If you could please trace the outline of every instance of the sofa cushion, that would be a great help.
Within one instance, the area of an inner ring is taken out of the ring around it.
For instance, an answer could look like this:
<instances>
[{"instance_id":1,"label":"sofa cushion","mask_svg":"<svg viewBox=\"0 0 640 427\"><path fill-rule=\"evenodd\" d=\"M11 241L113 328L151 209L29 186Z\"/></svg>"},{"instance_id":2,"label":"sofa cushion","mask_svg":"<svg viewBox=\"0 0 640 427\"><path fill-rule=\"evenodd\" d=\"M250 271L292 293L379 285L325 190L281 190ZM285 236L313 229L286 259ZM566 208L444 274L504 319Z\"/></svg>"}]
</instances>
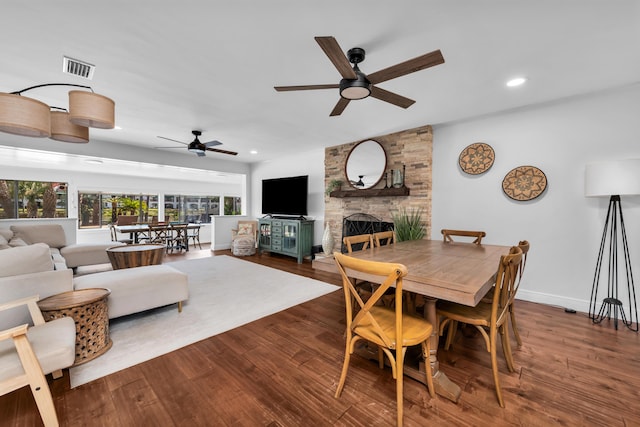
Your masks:
<instances>
[{"instance_id":1,"label":"sofa cushion","mask_svg":"<svg viewBox=\"0 0 640 427\"><path fill-rule=\"evenodd\" d=\"M2 235L0 235L0 250L10 248L8 240Z\"/></svg>"},{"instance_id":2,"label":"sofa cushion","mask_svg":"<svg viewBox=\"0 0 640 427\"><path fill-rule=\"evenodd\" d=\"M43 243L38 243L33 245L16 247L0 251L0 277L12 276L53 270L54 266L49 247Z\"/></svg>"},{"instance_id":3,"label":"sofa cushion","mask_svg":"<svg viewBox=\"0 0 640 427\"><path fill-rule=\"evenodd\" d=\"M27 244L22 238L14 236L8 243L10 247L15 247L28 246L28 242Z\"/></svg>"},{"instance_id":4,"label":"sofa cushion","mask_svg":"<svg viewBox=\"0 0 640 427\"><path fill-rule=\"evenodd\" d=\"M66 237L63 227L59 224L26 224L24 225L11 225L11 229L16 236L24 240L27 244L44 243L53 248L60 248L66 246Z\"/></svg>"},{"instance_id":5,"label":"sofa cushion","mask_svg":"<svg viewBox=\"0 0 640 427\"><path fill-rule=\"evenodd\" d=\"M7 241L10 241L13 236L14 233L8 228L0 228L0 236L4 237Z\"/></svg>"},{"instance_id":6,"label":"sofa cushion","mask_svg":"<svg viewBox=\"0 0 640 427\"><path fill-rule=\"evenodd\" d=\"M0 304L5 303L34 295L38 295L42 299L57 294L73 290L73 271L68 269L59 271L50 271L5 277L0 278ZM8 328L31 322L31 316L29 315L27 307L23 305L15 308L0 312L0 331Z\"/></svg>"},{"instance_id":7,"label":"sofa cushion","mask_svg":"<svg viewBox=\"0 0 640 427\"><path fill-rule=\"evenodd\" d=\"M110 263L106 248L123 245L125 243L115 242L107 242L105 243L92 243L72 244L60 249L60 254L66 259L66 264L69 268L73 268L81 266Z\"/></svg>"},{"instance_id":8,"label":"sofa cushion","mask_svg":"<svg viewBox=\"0 0 640 427\"><path fill-rule=\"evenodd\" d=\"M61 255L60 250L56 248L50 248L50 251L52 259L54 263L54 269L57 270L63 270L68 268L66 262L65 258Z\"/></svg>"},{"instance_id":9,"label":"sofa cushion","mask_svg":"<svg viewBox=\"0 0 640 427\"><path fill-rule=\"evenodd\" d=\"M28 330L27 335L29 341L45 375L54 371L68 367L74 363L75 355L76 328L72 317L65 317L51 321ZM2 340L0 344L0 364L3 368L0 372L0 382L19 375L24 372L16 350L12 340Z\"/></svg>"},{"instance_id":10,"label":"sofa cushion","mask_svg":"<svg viewBox=\"0 0 640 427\"><path fill-rule=\"evenodd\" d=\"M108 300L108 314L110 319L146 310L187 300L189 295L188 288L188 275L168 265L153 265L140 267L116 270L74 277L74 289L99 288L106 288L111 290Z\"/></svg>"}]
</instances>

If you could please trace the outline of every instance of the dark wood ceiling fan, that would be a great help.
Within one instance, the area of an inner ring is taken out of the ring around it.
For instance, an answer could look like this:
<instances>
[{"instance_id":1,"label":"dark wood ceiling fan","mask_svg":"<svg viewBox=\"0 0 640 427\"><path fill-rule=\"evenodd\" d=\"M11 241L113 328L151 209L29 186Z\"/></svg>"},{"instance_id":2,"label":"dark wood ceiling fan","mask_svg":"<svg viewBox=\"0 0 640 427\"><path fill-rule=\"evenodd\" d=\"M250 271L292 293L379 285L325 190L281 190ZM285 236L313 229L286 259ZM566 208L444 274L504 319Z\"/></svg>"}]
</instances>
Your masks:
<instances>
[{"instance_id":1,"label":"dark wood ceiling fan","mask_svg":"<svg viewBox=\"0 0 640 427\"><path fill-rule=\"evenodd\" d=\"M357 47L351 49L345 54L334 37L330 36L315 37L315 39L343 78L339 84L306 85L296 86L275 86L274 89L279 92L290 91L326 89L339 89L341 97L329 116L337 116L342 113L351 100L363 99L370 96L405 109L412 105L415 101L395 93L379 88L377 84L421 70L444 63L444 59L439 49L434 51L367 75L360 71L357 65L365 59L365 50Z\"/></svg>"},{"instance_id":2,"label":"dark wood ceiling fan","mask_svg":"<svg viewBox=\"0 0 640 427\"><path fill-rule=\"evenodd\" d=\"M225 154L232 155L236 155L239 153L215 148L211 148L222 144L220 141L215 140L203 143L197 138L202 135L202 132L198 130L192 130L192 133L195 137L193 141L189 143L184 142L161 136L157 136L159 138L179 143L187 146L188 151L192 152L196 154L201 157L204 156L206 151L210 151ZM173 149L178 148L182 149L185 147L154 147L160 149Z\"/></svg>"}]
</instances>

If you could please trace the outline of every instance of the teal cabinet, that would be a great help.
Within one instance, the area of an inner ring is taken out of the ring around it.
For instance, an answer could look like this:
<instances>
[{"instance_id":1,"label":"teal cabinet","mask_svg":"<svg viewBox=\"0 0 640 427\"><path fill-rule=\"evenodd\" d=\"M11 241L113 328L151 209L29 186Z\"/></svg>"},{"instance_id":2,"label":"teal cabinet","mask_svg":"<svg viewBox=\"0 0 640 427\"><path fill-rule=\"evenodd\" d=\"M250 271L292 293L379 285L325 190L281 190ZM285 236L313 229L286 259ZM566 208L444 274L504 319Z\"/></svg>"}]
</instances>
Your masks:
<instances>
[{"instance_id":1,"label":"teal cabinet","mask_svg":"<svg viewBox=\"0 0 640 427\"><path fill-rule=\"evenodd\" d=\"M259 252L271 252L291 256L297 258L298 263L302 263L304 256L310 256L312 250L313 242L314 220L308 220L270 218L264 218L259 220Z\"/></svg>"}]
</instances>

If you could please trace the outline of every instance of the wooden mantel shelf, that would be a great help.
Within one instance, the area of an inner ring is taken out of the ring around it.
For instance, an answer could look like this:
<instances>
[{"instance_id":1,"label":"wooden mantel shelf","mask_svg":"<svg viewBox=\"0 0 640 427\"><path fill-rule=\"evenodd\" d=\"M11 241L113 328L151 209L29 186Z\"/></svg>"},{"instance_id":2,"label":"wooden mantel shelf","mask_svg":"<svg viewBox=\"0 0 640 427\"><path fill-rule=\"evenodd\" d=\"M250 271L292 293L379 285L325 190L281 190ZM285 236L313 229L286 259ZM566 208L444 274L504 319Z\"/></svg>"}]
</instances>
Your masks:
<instances>
[{"instance_id":1,"label":"wooden mantel shelf","mask_svg":"<svg viewBox=\"0 0 640 427\"><path fill-rule=\"evenodd\" d=\"M410 189L407 187L401 187L399 188L392 188L372 189L350 190L337 190L330 193L330 197L342 198L353 197L385 197L410 196Z\"/></svg>"}]
</instances>

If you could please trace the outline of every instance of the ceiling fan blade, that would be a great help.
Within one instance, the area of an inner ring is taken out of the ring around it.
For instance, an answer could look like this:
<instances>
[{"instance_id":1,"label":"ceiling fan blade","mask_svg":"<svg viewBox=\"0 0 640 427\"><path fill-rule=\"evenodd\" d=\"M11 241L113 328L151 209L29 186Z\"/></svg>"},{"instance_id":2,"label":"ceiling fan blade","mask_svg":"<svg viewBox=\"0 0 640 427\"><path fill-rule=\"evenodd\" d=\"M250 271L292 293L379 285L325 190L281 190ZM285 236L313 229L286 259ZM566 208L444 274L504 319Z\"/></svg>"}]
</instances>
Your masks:
<instances>
[{"instance_id":1,"label":"ceiling fan blade","mask_svg":"<svg viewBox=\"0 0 640 427\"><path fill-rule=\"evenodd\" d=\"M184 145L188 145L188 143L186 143L176 140L161 136L156 136L159 138L167 140L174 142L180 143Z\"/></svg>"},{"instance_id":2,"label":"ceiling fan blade","mask_svg":"<svg viewBox=\"0 0 640 427\"><path fill-rule=\"evenodd\" d=\"M221 142L216 140L211 140L213 141L206 142L202 144L207 147L211 147L223 144Z\"/></svg>"},{"instance_id":3,"label":"ceiling fan blade","mask_svg":"<svg viewBox=\"0 0 640 427\"><path fill-rule=\"evenodd\" d=\"M320 46L344 79L356 79L357 76L345 54L334 37L330 36L324 37L315 37L315 39Z\"/></svg>"},{"instance_id":4,"label":"ceiling fan blade","mask_svg":"<svg viewBox=\"0 0 640 427\"><path fill-rule=\"evenodd\" d=\"M392 104L405 109L415 103L415 101L397 94L380 88L375 86L371 86L371 96L378 99Z\"/></svg>"},{"instance_id":5,"label":"ceiling fan blade","mask_svg":"<svg viewBox=\"0 0 640 427\"><path fill-rule=\"evenodd\" d=\"M380 83L395 78L415 72L437 65L444 63L444 59L439 49L437 50L426 54L378 71L366 76L372 84Z\"/></svg>"},{"instance_id":6,"label":"ceiling fan blade","mask_svg":"<svg viewBox=\"0 0 640 427\"><path fill-rule=\"evenodd\" d=\"M331 110L330 116L337 116L341 114L349 103L350 101L349 99L343 98L341 97L336 105L332 111Z\"/></svg>"},{"instance_id":7,"label":"ceiling fan blade","mask_svg":"<svg viewBox=\"0 0 640 427\"><path fill-rule=\"evenodd\" d=\"M184 147L182 146L178 147L153 147L156 149L184 149Z\"/></svg>"},{"instance_id":8,"label":"ceiling fan blade","mask_svg":"<svg viewBox=\"0 0 640 427\"><path fill-rule=\"evenodd\" d=\"M234 156L238 154L237 152L230 151L219 149L212 148L206 147L206 151L210 151L225 154L232 155Z\"/></svg>"},{"instance_id":9,"label":"ceiling fan blade","mask_svg":"<svg viewBox=\"0 0 640 427\"><path fill-rule=\"evenodd\" d=\"M311 85L289 86L279 86L273 87L277 91L290 91L307 90L326 89L330 89L339 88L339 84L325 84L321 85Z\"/></svg>"}]
</instances>

